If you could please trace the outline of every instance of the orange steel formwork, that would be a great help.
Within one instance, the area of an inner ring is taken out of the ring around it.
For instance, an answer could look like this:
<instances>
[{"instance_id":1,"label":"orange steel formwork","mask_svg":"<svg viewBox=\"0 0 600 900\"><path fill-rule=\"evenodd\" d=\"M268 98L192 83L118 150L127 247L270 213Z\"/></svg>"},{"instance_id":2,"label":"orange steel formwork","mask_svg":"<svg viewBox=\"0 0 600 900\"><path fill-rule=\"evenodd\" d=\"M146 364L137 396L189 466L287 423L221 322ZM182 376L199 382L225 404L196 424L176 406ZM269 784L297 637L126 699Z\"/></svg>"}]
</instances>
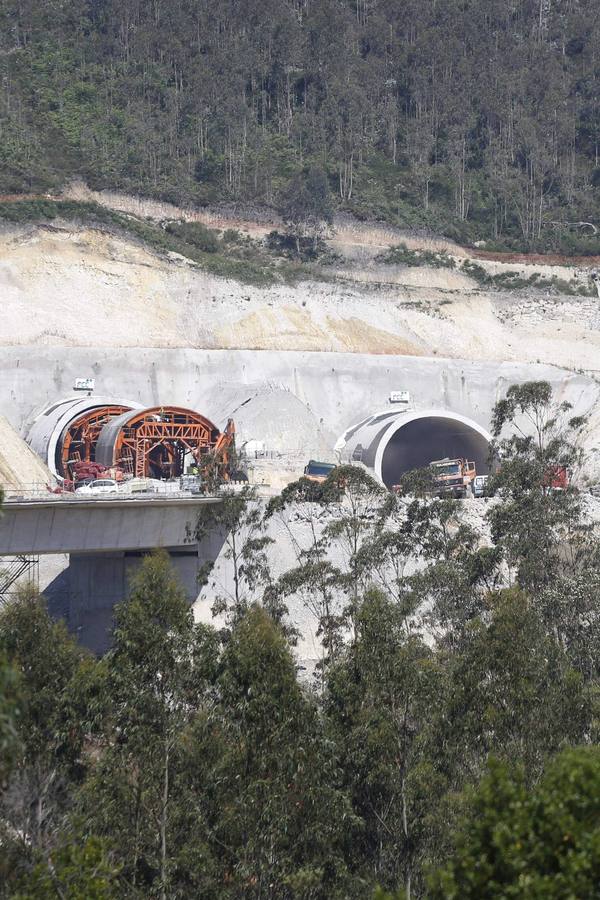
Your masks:
<instances>
[{"instance_id":1,"label":"orange steel formwork","mask_svg":"<svg viewBox=\"0 0 600 900\"><path fill-rule=\"evenodd\" d=\"M111 420L129 411L132 407L120 405L112 405L99 407L89 410L69 423L62 436L57 448L57 470L60 474L69 479L73 477L73 465L78 461L95 462L95 448L102 428Z\"/></svg>"},{"instance_id":2,"label":"orange steel formwork","mask_svg":"<svg viewBox=\"0 0 600 900\"><path fill-rule=\"evenodd\" d=\"M223 475L227 477L229 458L234 442L234 426L231 419L223 433L215 425L199 413L179 407L156 407L143 410L134 410L108 422L101 434L97 447L96 461L108 466L118 466L126 472L139 477L172 478L179 476L185 471L186 460L202 468L212 453L217 459L217 463Z\"/></svg>"}]
</instances>

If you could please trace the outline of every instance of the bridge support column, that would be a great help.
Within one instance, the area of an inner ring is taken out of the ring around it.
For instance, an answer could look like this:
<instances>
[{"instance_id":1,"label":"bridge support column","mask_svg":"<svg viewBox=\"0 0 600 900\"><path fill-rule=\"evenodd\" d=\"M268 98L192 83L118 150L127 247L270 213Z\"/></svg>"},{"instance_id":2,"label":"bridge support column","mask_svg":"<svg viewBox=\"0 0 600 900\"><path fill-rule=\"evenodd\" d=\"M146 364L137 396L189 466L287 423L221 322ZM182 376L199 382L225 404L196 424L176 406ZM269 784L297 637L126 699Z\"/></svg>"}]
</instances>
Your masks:
<instances>
[{"instance_id":1,"label":"bridge support column","mask_svg":"<svg viewBox=\"0 0 600 900\"><path fill-rule=\"evenodd\" d=\"M64 619L69 629L78 639L80 643L97 653L104 653L110 645L115 605L126 598L130 589L131 578L135 574L148 551L121 552L117 551L85 554L72 553L69 558L69 565L44 591L51 616ZM190 604L196 601L199 591L198 575L205 562L215 560L224 541L216 534L199 544L190 544L187 548L168 549L171 564Z\"/></svg>"}]
</instances>

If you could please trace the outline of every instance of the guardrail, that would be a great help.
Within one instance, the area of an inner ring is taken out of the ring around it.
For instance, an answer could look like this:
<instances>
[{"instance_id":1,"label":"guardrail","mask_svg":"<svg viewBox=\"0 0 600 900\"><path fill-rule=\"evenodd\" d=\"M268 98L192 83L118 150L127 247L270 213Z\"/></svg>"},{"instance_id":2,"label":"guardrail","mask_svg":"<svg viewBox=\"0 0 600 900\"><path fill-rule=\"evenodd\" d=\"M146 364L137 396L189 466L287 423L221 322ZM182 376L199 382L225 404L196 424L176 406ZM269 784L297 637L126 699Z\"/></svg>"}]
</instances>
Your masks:
<instances>
[{"instance_id":1,"label":"guardrail","mask_svg":"<svg viewBox=\"0 0 600 900\"><path fill-rule=\"evenodd\" d=\"M25 496L32 499L35 497L44 498L49 498L54 496L53 489L49 487L47 483L43 482L35 482L33 483L27 483L19 487L4 487L3 492L4 500L7 501Z\"/></svg>"},{"instance_id":2,"label":"guardrail","mask_svg":"<svg viewBox=\"0 0 600 900\"><path fill-rule=\"evenodd\" d=\"M96 495L90 494L83 494L77 495L72 493L37 495L14 494L4 500L4 505L6 509L15 504L24 503L33 503L41 505L50 503L60 505L79 503L83 505L91 503L96 504L122 502L163 502L167 500L198 500L213 499L219 496L218 494L193 494L189 492L173 492L169 494L145 493L138 493L128 494L116 492Z\"/></svg>"},{"instance_id":3,"label":"guardrail","mask_svg":"<svg viewBox=\"0 0 600 900\"><path fill-rule=\"evenodd\" d=\"M45 483L31 483L18 488L8 488L4 490L4 503L12 503L21 501L34 502L83 502L109 500L149 500L182 499L215 497L227 489L240 490L244 487L253 486L245 481L232 481L225 483L216 493L201 490L181 489L177 482L167 482L154 484L147 489L140 489L128 490L126 482L116 490L106 491L84 491L56 489L50 489Z\"/></svg>"}]
</instances>

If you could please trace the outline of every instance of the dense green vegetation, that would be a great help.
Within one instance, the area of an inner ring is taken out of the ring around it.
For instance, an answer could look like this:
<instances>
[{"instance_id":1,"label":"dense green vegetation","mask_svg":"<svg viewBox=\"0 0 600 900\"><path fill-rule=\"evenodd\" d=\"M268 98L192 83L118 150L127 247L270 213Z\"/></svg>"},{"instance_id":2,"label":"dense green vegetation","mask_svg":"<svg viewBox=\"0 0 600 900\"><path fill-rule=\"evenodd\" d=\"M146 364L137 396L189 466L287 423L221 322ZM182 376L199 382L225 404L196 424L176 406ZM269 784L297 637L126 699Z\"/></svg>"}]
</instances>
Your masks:
<instances>
[{"instance_id":1,"label":"dense green vegetation","mask_svg":"<svg viewBox=\"0 0 600 900\"><path fill-rule=\"evenodd\" d=\"M492 541L482 544L465 519L465 503L389 495L360 468L339 467L318 490L301 479L264 507L245 494L233 494L197 526L223 528L234 590L216 598L215 609L226 616L221 630L195 623L186 600L161 553L146 558L133 581L129 598L116 609L112 649L99 661L78 647L63 625L48 618L43 599L30 590L0 611L0 898L81 900L123 898L270 898L274 900L542 897L600 897L598 701L600 682L600 545L582 517L580 496L574 487L558 492L548 488L548 467L580 463L577 437L583 422L553 400L544 382L511 388L496 408L492 425L504 464L496 477L497 499L488 507ZM266 524L290 509L310 522L323 521L298 548L297 566L276 577L268 566ZM316 614L324 650L314 679L298 681L286 604L292 595Z\"/></svg>"},{"instance_id":2,"label":"dense green vegetation","mask_svg":"<svg viewBox=\"0 0 600 900\"><path fill-rule=\"evenodd\" d=\"M438 230L463 240L484 238L501 246L597 254L599 214L600 28L595 0L485 0L444 0L432 4L408 0L248 0L241 2L106 0L0 1L0 193L54 191L76 175L98 188L116 188L184 203L204 204L225 201L285 208L292 182L303 170L324 172L335 205L363 217Z\"/></svg>"},{"instance_id":3,"label":"dense green vegetation","mask_svg":"<svg viewBox=\"0 0 600 900\"><path fill-rule=\"evenodd\" d=\"M470 817L458 834L455 858L438 876L430 897L439 899L485 900L496 897L554 900L567 897L598 897L599 847L600 750L597 746L563 751L549 766L541 780L528 790L522 771L511 771L504 765L493 764L473 799Z\"/></svg>"},{"instance_id":4,"label":"dense green vegetation","mask_svg":"<svg viewBox=\"0 0 600 900\"><path fill-rule=\"evenodd\" d=\"M378 262L393 265L403 265L412 267L425 266L452 268L456 268L456 260L445 251L415 250L411 250L404 243L400 243L379 254L376 258Z\"/></svg>"}]
</instances>

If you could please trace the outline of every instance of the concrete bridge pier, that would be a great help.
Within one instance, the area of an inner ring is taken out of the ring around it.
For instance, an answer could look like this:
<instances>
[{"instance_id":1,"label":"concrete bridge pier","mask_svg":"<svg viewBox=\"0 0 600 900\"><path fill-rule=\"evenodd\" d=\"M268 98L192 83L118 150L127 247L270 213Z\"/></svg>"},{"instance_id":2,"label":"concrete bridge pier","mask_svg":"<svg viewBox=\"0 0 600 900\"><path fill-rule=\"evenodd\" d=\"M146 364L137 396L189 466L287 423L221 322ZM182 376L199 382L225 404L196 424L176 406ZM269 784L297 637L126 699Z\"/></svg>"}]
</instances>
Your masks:
<instances>
[{"instance_id":1,"label":"concrete bridge pier","mask_svg":"<svg viewBox=\"0 0 600 900\"><path fill-rule=\"evenodd\" d=\"M96 653L102 654L109 648L114 624L114 607L129 595L132 578L140 567L143 559L151 550L134 551L115 551L98 553L72 553L69 557L69 565L44 591L52 617L62 618L81 644ZM193 544L186 548L167 548L171 565L190 605L196 601L200 590L199 575L205 563L215 561L224 541L215 533L200 544Z\"/></svg>"},{"instance_id":2,"label":"concrete bridge pier","mask_svg":"<svg viewBox=\"0 0 600 900\"><path fill-rule=\"evenodd\" d=\"M6 502L0 524L0 557L21 554L49 555L68 554L69 564L43 589L51 615L64 619L69 628L83 645L98 653L103 652L110 646L114 606L129 595L131 579L145 556L158 547L165 549L190 605L196 601L200 591L199 576L205 564L216 561L226 537L213 527L199 543L195 536L198 517L205 507L220 502L219 498L183 497L142 499L124 498L89 500L62 497L33 501L11 499Z\"/></svg>"}]
</instances>

